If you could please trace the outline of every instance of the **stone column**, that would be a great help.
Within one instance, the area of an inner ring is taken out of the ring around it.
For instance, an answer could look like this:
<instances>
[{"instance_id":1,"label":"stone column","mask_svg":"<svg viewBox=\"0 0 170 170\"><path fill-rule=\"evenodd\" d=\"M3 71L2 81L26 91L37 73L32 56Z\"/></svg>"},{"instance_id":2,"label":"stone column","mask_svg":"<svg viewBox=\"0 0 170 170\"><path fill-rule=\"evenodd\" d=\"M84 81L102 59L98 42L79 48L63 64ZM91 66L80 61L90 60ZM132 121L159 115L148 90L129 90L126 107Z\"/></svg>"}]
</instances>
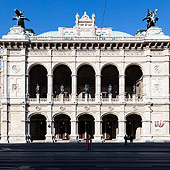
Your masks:
<instances>
[{"instance_id":1,"label":"stone column","mask_svg":"<svg viewBox=\"0 0 170 170\"><path fill-rule=\"evenodd\" d=\"M48 89L47 100L48 102L52 102L53 88L53 75L52 74L48 74Z\"/></svg>"},{"instance_id":2,"label":"stone column","mask_svg":"<svg viewBox=\"0 0 170 170\"><path fill-rule=\"evenodd\" d=\"M119 100L120 102L124 102L125 100L125 75L120 75L119 78Z\"/></svg>"},{"instance_id":3,"label":"stone column","mask_svg":"<svg viewBox=\"0 0 170 170\"><path fill-rule=\"evenodd\" d=\"M52 137L52 121L46 121L46 127L47 125L46 129L47 127L47 132L45 138L46 136L45 142L49 143L47 142L53 142Z\"/></svg>"},{"instance_id":4,"label":"stone column","mask_svg":"<svg viewBox=\"0 0 170 170\"><path fill-rule=\"evenodd\" d=\"M96 74L96 81L94 82L96 82L95 86L96 90L95 95L95 101L99 103L101 100L101 75L100 74Z\"/></svg>"},{"instance_id":5,"label":"stone column","mask_svg":"<svg viewBox=\"0 0 170 170\"><path fill-rule=\"evenodd\" d=\"M72 102L75 103L77 102L77 75L76 74L72 74Z\"/></svg>"},{"instance_id":6,"label":"stone column","mask_svg":"<svg viewBox=\"0 0 170 170\"><path fill-rule=\"evenodd\" d=\"M2 121L1 128L1 140L0 142L3 143L8 143L9 124L9 120L8 105L8 100L7 102L8 94L8 61L7 63L8 57L7 58L8 52L8 50L6 49L4 49L3 60L1 67L2 71L1 84L3 84L1 91L4 91L4 93L2 93L2 98L1 102L2 106L0 107L2 107L1 112L1 123Z\"/></svg>"},{"instance_id":7,"label":"stone column","mask_svg":"<svg viewBox=\"0 0 170 170\"><path fill-rule=\"evenodd\" d=\"M119 120L118 123L118 133L117 137L118 141L123 142L124 142L124 136L126 133L126 121L124 120Z\"/></svg>"},{"instance_id":8,"label":"stone column","mask_svg":"<svg viewBox=\"0 0 170 170\"><path fill-rule=\"evenodd\" d=\"M101 126L101 121L99 120L100 121L95 121L95 128L94 141L97 142L101 143L102 142L102 138L101 129L102 131Z\"/></svg>"},{"instance_id":9,"label":"stone column","mask_svg":"<svg viewBox=\"0 0 170 170\"><path fill-rule=\"evenodd\" d=\"M70 142L78 142L77 135L78 137L77 132L78 132L77 125L78 122L75 120L71 120L71 131L70 138Z\"/></svg>"}]
</instances>

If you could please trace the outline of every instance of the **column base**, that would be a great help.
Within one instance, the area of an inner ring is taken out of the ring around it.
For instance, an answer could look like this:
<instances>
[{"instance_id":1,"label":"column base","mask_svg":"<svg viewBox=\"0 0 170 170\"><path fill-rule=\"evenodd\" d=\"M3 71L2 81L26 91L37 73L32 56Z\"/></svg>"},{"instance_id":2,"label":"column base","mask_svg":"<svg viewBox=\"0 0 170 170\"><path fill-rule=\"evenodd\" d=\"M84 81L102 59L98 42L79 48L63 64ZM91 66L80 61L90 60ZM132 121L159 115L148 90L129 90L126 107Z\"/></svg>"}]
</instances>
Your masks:
<instances>
[{"instance_id":1,"label":"column base","mask_svg":"<svg viewBox=\"0 0 170 170\"><path fill-rule=\"evenodd\" d=\"M46 135L45 138L46 138L45 141L47 143L52 143L53 142L52 135Z\"/></svg>"},{"instance_id":2,"label":"column base","mask_svg":"<svg viewBox=\"0 0 170 170\"><path fill-rule=\"evenodd\" d=\"M126 135L117 135L116 140L119 142L124 142L124 136Z\"/></svg>"},{"instance_id":3,"label":"column base","mask_svg":"<svg viewBox=\"0 0 170 170\"><path fill-rule=\"evenodd\" d=\"M1 136L1 143L26 143L26 136L24 135L10 135L9 137L5 136Z\"/></svg>"},{"instance_id":4,"label":"column base","mask_svg":"<svg viewBox=\"0 0 170 170\"><path fill-rule=\"evenodd\" d=\"M70 143L78 143L78 135L70 135Z\"/></svg>"},{"instance_id":5,"label":"column base","mask_svg":"<svg viewBox=\"0 0 170 170\"><path fill-rule=\"evenodd\" d=\"M8 137L4 135L3 137L1 134L1 138L0 143L9 143L8 138Z\"/></svg>"},{"instance_id":6,"label":"column base","mask_svg":"<svg viewBox=\"0 0 170 170\"><path fill-rule=\"evenodd\" d=\"M94 137L93 141L96 143L102 143L102 135L94 135Z\"/></svg>"}]
</instances>

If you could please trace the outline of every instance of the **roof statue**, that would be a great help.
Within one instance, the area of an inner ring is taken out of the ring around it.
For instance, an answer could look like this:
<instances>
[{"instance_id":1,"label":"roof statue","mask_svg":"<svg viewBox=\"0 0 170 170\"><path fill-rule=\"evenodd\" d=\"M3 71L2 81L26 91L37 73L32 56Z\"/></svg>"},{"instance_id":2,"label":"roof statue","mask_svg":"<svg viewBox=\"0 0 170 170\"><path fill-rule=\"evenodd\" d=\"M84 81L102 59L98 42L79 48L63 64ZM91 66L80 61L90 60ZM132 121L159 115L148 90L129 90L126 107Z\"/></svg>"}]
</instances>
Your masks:
<instances>
[{"instance_id":1,"label":"roof statue","mask_svg":"<svg viewBox=\"0 0 170 170\"><path fill-rule=\"evenodd\" d=\"M13 17L13 20L17 20L17 26L20 26L25 29L24 19L25 20L30 21L28 18L24 17L23 12L25 11L19 11L18 9L14 9L15 14L16 12L16 17Z\"/></svg>"},{"instance_id":2,"label":"roof statue","mask_svg":"<svg viewBox=\"0 0 170 170\"><path fill-rule=\"evenodd\" d=\"M159 18L155 16L158 14L157 13L157 9L155 9L152 13L152 10L149 11L149 8L148 11L148 12L145 17L142 21L147 20L147 26L146 24L147 28L148 29L153 26L155 26L156 20L157 22Z\"/></svg>"}]
</instances>

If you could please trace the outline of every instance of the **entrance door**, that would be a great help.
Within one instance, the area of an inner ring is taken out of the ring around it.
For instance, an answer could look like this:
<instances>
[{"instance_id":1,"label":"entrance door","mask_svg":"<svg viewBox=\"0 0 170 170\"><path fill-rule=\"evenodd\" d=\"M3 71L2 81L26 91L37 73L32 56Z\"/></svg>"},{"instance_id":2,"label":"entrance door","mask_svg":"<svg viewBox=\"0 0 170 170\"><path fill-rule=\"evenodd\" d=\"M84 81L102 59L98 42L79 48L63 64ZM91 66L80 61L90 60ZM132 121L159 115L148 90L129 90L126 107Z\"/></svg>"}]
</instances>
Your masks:
<instances>
[{"instance_id":1,"label":"entrance door","mask_svg":"<svg viewBox=\"0 0 170 170\"><path fill-rule=\"evenodd\" d=\"M78 126L79 126L78 129L79 138L82 139L86 139L87 137L92 138L93 138L94 132L94 120L93 116L86 114L84 115L83 115L79 117Z\"/></svg>"},{"instance_id":2,"label":"entrance door","mask_svg":"<svg viewBox=\"0 0 170 170\"><path fill-rule=\"evenodd\" d=\"M38 115L33 115L30 119L30 130L31 140L45 140L46 130L46 120L45 116L44 116L40 114L36 114Z\"/></svg>"},{"instance_id":3,"label":"entrance door","mask_svg":"<svg viewBox=\"0 0 170 170\"><path fill-rule=\"evenodd\" d=\"M136 114L132 114L132 115L127 116L126 121L127 119L126 124L126 134L129 136L133 136L134 140L136 137L136 132L137 128L142 127L142 120L141 116L140 116Z\"/></svg>"}]
</instances>

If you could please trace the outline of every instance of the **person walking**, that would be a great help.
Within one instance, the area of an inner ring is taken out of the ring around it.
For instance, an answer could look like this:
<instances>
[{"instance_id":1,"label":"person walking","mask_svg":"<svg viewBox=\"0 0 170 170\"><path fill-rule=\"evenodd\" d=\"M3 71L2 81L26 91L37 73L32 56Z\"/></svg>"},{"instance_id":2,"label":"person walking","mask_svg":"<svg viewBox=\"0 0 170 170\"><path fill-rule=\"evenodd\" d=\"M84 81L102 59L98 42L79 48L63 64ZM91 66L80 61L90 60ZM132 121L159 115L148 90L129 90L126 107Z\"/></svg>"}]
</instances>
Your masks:
<instances>
[{"instance_id":1,"label":"person walking","mask_svg":"<svg viewBox=\"0 0 170 170\"><path fill-rule=\"evenodd\" d=\"M127 145L127 142L128 138L126 134L125 134L124 138L125 142L125 145Z\"/></svg>"}]
</instances>

